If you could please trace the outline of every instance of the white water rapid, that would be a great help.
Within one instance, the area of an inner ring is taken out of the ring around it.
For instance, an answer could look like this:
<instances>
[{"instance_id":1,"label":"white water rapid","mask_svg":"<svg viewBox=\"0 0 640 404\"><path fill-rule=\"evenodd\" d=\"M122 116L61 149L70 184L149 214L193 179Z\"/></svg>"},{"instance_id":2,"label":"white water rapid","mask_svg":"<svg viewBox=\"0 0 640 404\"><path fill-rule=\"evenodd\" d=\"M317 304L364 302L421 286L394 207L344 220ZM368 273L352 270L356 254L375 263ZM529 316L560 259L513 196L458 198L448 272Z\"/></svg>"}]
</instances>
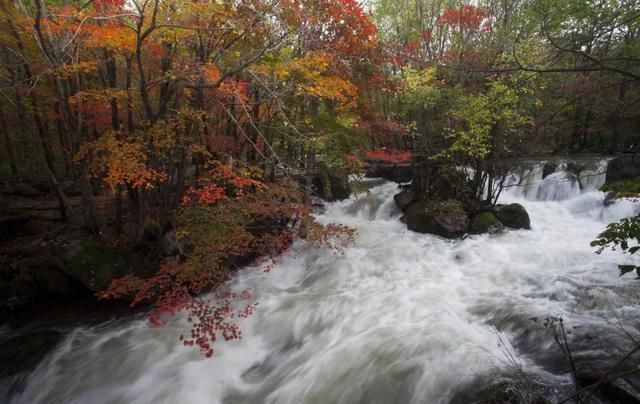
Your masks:
<instances>
[{"instance_id":1,"label":"white water rapid","mask_svg":"<svg viewBox=\"0 0 640 404\"><path fill-rule=\"evenodd\" d=\"M545 317L562 315L572 331L572 341L595 358L608 357L607 347L625 348L627 341L620 324L636 333L640 316L640 290L631 276L618 277L617 263L629 262L629 257L610 250L597 255L588 243L611 222L640 212L640 205L623 199L605 208L603 193L596 190L602 183L603 171L583 172L579 180L561 169L543 180L540 164L511 178L500 202L522 202L531 216L532 230L508 230L504 234L472 236L456 241L411 232L400 221L393 199L398 184L378 181L366 195L329 205L317 219L357 227L357 241L341 255L309 248L300 240L268 274L254 267L241 270L232 285L237 289L252 288L259 307L253 316L241 321L243 339L215 344L215 357L206 360L197 350L183 347L177 336L189 329L183 317L163 327L152 328L144 318L122 319L98 326L75 329L27 378L23 390L8 399L13 403L436 403L473 402L469 387L511 375L515 372L510 355L528 376L560 396L571 382L565 360L542 322Z\"/></svg>"}]
</instances>

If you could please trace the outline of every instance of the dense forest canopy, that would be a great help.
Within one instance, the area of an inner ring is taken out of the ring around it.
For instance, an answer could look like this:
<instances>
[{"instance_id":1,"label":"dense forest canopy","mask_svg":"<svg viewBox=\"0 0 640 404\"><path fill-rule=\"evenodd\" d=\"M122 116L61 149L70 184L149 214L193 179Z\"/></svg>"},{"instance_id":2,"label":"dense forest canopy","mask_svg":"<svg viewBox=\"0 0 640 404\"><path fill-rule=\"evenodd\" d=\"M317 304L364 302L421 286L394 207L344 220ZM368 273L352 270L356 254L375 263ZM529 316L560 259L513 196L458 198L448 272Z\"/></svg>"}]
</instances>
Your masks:
<instances>
[{"instance_id":1,"label":"dense forest canopy","mask_svg":"<svg viewBox=\"0 0 640 404\"><path fill-rule=\"evenodd\" d=\"M0 0L0 128L2 140L0 173L4 179L43 182L58 204L59 220L97 240L151 249L173 233L185 248L162 259L161 269L148 280L128 276L113 283L103 297L135 296L134 302L157 301L161 314L189 308L197 319L193 338L185 340L211 355L210 339L238 337L239 331L231 321L231 300L246 296L227 294L214 304L193 298L199 293L220 287L230 277L228 269L261 257L275 258L299 234L315 244L335 248L353 238L354 229L316 223L309 214L313 194L335 198L349 175L371 165L414 165L414 191L435 198L443 191L438 179L447 178L457 199L469 199L475 208L496 203L511 157L584 152L610 153L637 148L640 131L640 4L635 0L377 0L365 5L353 0ZM469 167L459 183L459 167ZM79 204L70 201L77 190Z\"/></svg>"}]
</instances>

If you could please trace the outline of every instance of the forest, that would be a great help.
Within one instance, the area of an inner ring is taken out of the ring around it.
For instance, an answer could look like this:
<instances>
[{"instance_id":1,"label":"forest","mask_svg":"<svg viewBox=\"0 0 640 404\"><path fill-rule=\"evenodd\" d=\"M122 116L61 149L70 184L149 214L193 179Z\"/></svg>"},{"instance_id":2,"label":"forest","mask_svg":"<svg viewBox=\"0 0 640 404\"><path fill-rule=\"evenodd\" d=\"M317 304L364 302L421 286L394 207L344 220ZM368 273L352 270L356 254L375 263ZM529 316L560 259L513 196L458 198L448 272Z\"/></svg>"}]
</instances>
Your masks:
<instances>
[{"instance_id":1,"label":"forest","mask_svg":"<svg viewBox=\"0 0 640 404\"><path fill-rule=\"evenodd\" d=\"M526 203L503 203L524 180L513 177L527 160L546 161L540 181L555 177L576 187L537 191L538 199L555 201L586 192L591 179L603 173L571 159L602 158L609 164L598 204L622 206L640 195L640 161L634 156L640 144L640 3L636 0L101 0L0 0L0 320L12 328L36 318L41 305L56 299L110 306L123 303L127 314L144 312L152 328L168 327L184 315L189 325L170 339L216 361L220 343L243 339L242 323L261 309L252 287L235 287L237 272L254 265L260 273L278 271L292 259L290 250L303 241L306 250L347 257L365 231L352 221L330 220L322 215L360 192L370 196L367 177L402 183L392 191L403 228L465 243L467 235L503 234L505 228L535 231L540 220ZM621 251L605 265L627 288L640 268L633 254L640 249L640 212L633 210L622 216L600 215L608 221L585 236L594 261ZM561 315L547 320L564 352L569 346ZM593 390L577 390L569 399L588 403ZM365 399L351 401L343 397L314 402L377 402ZM535 402L506 397L492 402ZM606 375L587 385L609 384Z\"/></svg>"}]
</instances>

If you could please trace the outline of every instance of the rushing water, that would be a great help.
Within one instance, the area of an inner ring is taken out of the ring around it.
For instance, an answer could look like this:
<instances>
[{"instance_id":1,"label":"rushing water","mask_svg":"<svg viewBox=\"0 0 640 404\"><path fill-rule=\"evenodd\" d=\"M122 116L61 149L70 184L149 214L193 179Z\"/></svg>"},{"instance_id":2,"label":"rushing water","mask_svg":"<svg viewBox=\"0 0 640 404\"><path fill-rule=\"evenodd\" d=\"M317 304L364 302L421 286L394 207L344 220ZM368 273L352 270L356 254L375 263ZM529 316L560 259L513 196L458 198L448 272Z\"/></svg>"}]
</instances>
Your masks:
<instances>
[{"instance_id":1,"label":"rushing water","mask_svg":"<svg viewBox=\"0 0 640 404\"><path fill-rule=\"evenodd\" d=\"M407 231L393 202L397 184L379 182L365 195L329 205L319 221L344 223L358 228L357 242L342 254L310 249L298 241L269 274L252 267L241 270L233 284L237 289L252 288L260 307L252 317L241 321L244 339L217 344L214 359L204 359L196 350L183 347L177 337L188 328L183 317L164 327L152 328L143 318L122 320L95 327L78 328L28 377L24 391L12 397L13 403L29 403L446 403L459 398L469 386L513 374L517 368L537 383L552 387L549 394L560 394L571 384L566 364L541 320L546 317L563 314L576 347L590 341L583 351L595 358L609 356L612 345L622 351L628 343L620 325L633 334L640 312L640 297L632 278L619 278L616 263L629 258L608 250L597 256L588 243L610 222L639 212L638 204L624 200L605 208L603 193L595 190L604 180L597 167L576 179L562 169L542 180L542 166L536 166L510 178L501 202L517 201L526 206L532 220L532 231L510 230L495 236L482 235L454 241Z\"/></svg>"}]
</instances>

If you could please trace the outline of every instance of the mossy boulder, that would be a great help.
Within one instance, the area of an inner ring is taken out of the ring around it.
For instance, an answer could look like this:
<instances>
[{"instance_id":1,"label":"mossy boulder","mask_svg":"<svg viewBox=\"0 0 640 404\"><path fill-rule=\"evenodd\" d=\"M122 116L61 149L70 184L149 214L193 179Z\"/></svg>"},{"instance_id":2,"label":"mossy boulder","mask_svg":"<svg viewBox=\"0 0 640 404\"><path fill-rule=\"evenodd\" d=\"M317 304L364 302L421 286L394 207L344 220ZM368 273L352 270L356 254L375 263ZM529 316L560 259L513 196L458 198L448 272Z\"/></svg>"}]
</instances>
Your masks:
<instances>
[{"instance_id":1,"label":"mossy boulder","mask_svg":"<svg viewBox=\"0 0 640 404\"><path fill-rule=\"evenodd\" d=\"M415 203L408 207L404 216L404 221L410 230L422 233L426 233L438 235L447 238L455 238L460 237L466 233L469 225L469 220L465 211L461 203L454 200L448 200L446 201L424 201Z\"/></svg>"},{"instance_id":2,"label":"mossy boulder","mask_svg":"<svg viewBox=\"0 0 640 404\"><path fill-rule=\"evenodd\" d=\"M61 244L57 244L52 247L50 257L51 262L70 277L78 282L88 289L95 292L107 289L112 280L129 274L142 278L149 277L154 271L147 266L141 258L130 251L113 247L104 246L91 242L74 240Z\"/></svg>"},{"instance_id":3,"label":"mossy boulder","mask_svg":"<svg viewBox=\"0 0 640 404\"><path fill-rule=\"evenodd\" d=\"M495 215L500 222L505 226L516 229L531 229L530 222L530 218L525 208L521 204L513 203L514 204L504 205L496 207Z\"/></svg>"},{"instance_id":4,"label":"mossy boulder","mask_svg":"<svg viewBox=\"0 0 640 404\"><path fill-rule=\"evenodd\" d=\"M397 206L403 211L404 211L415 201L416 197L415 192L411 189L405 189L399 193L394 196L394 200Z\"/></svg>"},{"instance_id":5,"label":"mossy boulder","mask_svg":"<svg viewBox=\"0 0 640 404\"><path fill-rule=\"evenodd\" d=\"M474 216L470 223L469 233L474 234L485 234L483 233L495 234L500 233L504 227L502 223L496 217L493 212L483 212Z\"/></svg>"},{"instance_id":6,"label":"mossy boulder","mask_svg":"<svg viewBox=\"0 0 640 404\"><path fill-rule=\"evenodd\" d=\"M623 197L631 197L631 198L640 196L640 180L635 179L633 180L629 180L617 181L612 183L608 183L603 186L601 190L605 192L611 192L614 196L618 198Z\"/></svg>"}]
</instances>

